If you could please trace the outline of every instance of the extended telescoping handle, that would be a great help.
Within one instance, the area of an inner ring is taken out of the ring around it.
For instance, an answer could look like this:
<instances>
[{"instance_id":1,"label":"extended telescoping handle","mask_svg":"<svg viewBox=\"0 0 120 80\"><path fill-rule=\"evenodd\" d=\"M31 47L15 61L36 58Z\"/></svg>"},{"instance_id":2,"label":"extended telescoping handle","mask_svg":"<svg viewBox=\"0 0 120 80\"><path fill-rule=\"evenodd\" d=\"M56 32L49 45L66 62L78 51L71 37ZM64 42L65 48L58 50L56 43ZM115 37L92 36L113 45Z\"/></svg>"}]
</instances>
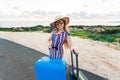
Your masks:
<instances>
[{"instance_id":1,"label":"extended telescoping handle","mask_svg":"<svg viewBox=\"0 0 120 80\"><path fill-rule=\"evenodd\" d=\"M76 70L77 74L77 80L78 80L79 75L78 64L78 55L76 51L74 50L69 52L71 52L71 59L72 69L72 73L74 76L74 71L73 58L73 53L76 57L76 66L77 72Z\"/></svg>"}]
</instances>

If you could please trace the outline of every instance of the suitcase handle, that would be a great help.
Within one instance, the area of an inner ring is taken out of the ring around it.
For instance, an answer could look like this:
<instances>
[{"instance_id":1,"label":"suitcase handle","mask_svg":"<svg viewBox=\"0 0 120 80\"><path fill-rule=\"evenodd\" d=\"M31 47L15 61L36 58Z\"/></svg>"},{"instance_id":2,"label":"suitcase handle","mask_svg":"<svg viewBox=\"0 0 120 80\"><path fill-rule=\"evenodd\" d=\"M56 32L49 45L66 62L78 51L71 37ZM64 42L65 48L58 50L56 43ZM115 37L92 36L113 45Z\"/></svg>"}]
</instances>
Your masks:
<instances>
[{"instance_id":1,"label":"suitcase handle","mask_svg":"<svg viewBox=\"0 0 120 80\"><path fill-rule=\"evenodd\" d=\"M73 53L76 57L76 64L77 76L77 80L78 80L79 76L78 63L78 55L76 51L74 50L69 52L71 52L71 61L72 69L72 73L74 76L74 71L73 58Z\"/></svg>"}]
</instances>

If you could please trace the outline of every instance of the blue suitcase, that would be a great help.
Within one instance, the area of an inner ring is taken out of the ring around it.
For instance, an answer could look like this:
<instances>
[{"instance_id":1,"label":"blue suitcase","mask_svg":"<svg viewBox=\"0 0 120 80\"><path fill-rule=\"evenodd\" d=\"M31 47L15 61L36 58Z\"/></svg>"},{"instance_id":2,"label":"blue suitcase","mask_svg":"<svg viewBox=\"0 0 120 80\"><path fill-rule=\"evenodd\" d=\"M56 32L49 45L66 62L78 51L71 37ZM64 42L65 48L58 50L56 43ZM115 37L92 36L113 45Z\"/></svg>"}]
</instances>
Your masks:
<instances>
[{"instance_id":1,"label":"blue suitcase","mask_svg":"<svg viewBox=\"0 0 120 80\"><path fill-rule=\"evenodd\" d=\"M65 60L61 59L51 59L48 57L42 57L42 58L35 62L36 79L39 80L66 80L66 64Z\"/></svg>"}]
</instances>

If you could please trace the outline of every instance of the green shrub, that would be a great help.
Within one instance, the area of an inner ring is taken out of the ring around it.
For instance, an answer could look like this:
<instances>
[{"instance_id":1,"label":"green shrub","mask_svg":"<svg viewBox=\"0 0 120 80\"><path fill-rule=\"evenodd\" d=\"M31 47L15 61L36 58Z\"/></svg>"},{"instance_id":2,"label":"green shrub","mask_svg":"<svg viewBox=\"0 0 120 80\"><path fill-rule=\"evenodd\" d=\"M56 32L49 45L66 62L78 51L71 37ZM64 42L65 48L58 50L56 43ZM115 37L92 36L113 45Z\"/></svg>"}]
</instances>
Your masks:
<instances>
[{"instance_id":1,"label":"green shrub","mask_svg":"<svg viewBox=\"0 0 120 80\"><path fill-rule=\"evenodd\" d=\"M0 28L0 31L12 31L12 28Z\"/></svg>"},{"instance_id":2,"label":"green shrub","mask_svg":"<svg viewBox=\"0 0 120 80\"><path fill-rule=\"evenodd\" d=\"M105 42L105 41L113 43L111 42L115 42L115 39L119 37L117 33L116 37L115 34L110 35L112 34L99 33L95 33L88 31L86 31L82 30L84 31L74 30L71 32L71 35L76 36L78 36L82 38L89 38L95 40L101 41Z\"/></svg>"},{"instance_id":3,"label":"green shrub","mask_svg":"<svg viewBox=\"0 0 120 80\"><path fill-rule=\"evenodd\" d=\"M73 30L71 33L72 36L78 36L82 38L88 38L89 36L89 32L85 31L83 31Z\"/></svg>"}]
</instances>

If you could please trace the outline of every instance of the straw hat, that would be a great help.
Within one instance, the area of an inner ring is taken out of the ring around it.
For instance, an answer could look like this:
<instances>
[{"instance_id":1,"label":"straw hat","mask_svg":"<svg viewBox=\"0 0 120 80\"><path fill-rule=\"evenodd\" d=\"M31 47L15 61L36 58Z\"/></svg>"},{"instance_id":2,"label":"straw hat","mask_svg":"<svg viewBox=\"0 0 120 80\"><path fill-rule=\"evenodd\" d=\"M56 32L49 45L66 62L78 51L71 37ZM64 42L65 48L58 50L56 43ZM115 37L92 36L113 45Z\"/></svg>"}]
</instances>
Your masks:
<instances>
[{"instance_id":1,"label":"straw hat","mask_svg":"<svg viewBox=\"0 0 120 80\"><path fill-rule=\"evenodd\" d=\"M63 20L65 23L65 25L69 24L70 20L69 17L64 17L60 18L61 17L57 18L56 18L54 22L50 23L51 26L55 27L55 23L60 20Z\"/></svg>"}]
</instances>

